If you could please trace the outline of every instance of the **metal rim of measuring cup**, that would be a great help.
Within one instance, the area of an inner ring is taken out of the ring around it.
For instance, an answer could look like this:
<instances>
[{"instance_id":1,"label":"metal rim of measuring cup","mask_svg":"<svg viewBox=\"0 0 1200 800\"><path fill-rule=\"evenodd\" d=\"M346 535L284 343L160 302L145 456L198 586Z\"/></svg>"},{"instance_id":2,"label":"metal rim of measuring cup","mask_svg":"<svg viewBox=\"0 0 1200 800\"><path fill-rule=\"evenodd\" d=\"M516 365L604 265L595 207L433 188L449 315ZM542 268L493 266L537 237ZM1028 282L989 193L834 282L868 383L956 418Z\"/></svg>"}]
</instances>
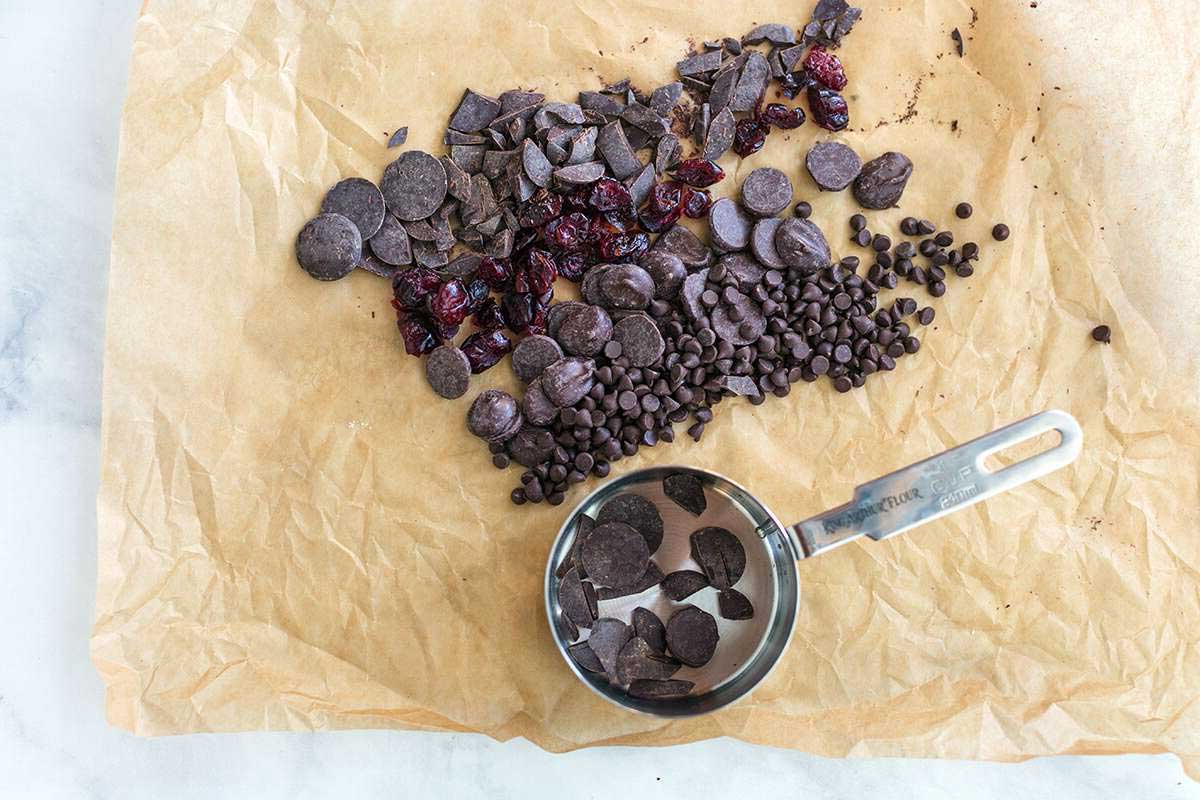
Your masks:
<instances>
[{"instance_id":1,"label":"metal rim of measuring cup","mask_svg":"<svg viewBox=\"0 0 1200 800\"><path fill-rule=\"evenodd\" d=\"M660 717L689 717L709 713L730 705L746 697L768 677L790 644L799 610L800 594L798 561L802 556L790 532L773 511L738 483L717 472L679 465L639 468L591 491L568 514L557 534L548 557L544 582L544 598L547 621L558 651L568 667L582 683L604 699L625 709ZM622 689L609 683L605 676L586 673L572 658L557 623L557 566L569 551L566 541L573 538L576 519L587 507L599 505L628 486L658 480L681 472L701 478L707 488L714 486L754 522L758 533L768 550L776 583L774 601L766 632L752 655L736 673L714 688L702 694L669 700L645 700L631 697Z\"/></svg>"}]
</instances>

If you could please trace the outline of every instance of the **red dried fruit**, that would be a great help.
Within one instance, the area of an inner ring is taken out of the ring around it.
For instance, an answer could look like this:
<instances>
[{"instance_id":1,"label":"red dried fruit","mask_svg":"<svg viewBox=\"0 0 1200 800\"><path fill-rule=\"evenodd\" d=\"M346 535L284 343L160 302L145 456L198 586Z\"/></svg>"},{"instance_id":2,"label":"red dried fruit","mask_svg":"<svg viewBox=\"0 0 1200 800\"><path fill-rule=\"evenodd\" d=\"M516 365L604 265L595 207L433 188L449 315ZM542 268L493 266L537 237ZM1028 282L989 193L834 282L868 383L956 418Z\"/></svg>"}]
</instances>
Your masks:
<instances>
[{"instance_id":1,"label":"red dried fruit","mask_svg":"<svg viewBox=\"0 0 1200 800\"><path fill-rule=\"evenodd\" d=\"M495 329L507 327L507 322L499 305L494 298L488 296L474 313L473 320L476 326L486 329Z\"/></svg>"},{"instance_id":2,"label":"red dried fruit","mask_svg":"<svg viewBox=\"0 0 1200 800\"><path fill-rule=\"evenodd\" d=\"M589 204L598 211L610 211L629 206L631 202L631 195L628 188L618 181L609 177L600 178L593 186L589 198Z\"/></svg>"},{"instance_id":3,"label":"red dried fruit","mask_svg":"<svg viewBox=\"0 0 1200 800\"><path fill-rule=\"evenodd\" d=\"M518 218L520 225L524 228L535 228L540 227L561 214L563 202L562 196L540 188L521 208Z\"/></svg>"},{"instance_id":4,"label":"red dried fruit","mask_svg":"<svg viewBox=\"0 0 1200 800\"><path fill-rule=\"evenodd\" d=\"M574 211L586 210L588 207L588 200L590 192L590 188L586 186L581 186L562 194L564 202L564 208Z\"/></svg>"},{"instance_id":5,"label":"red dried fruit","mask_svg":"<svg viewBox=\"0 0 1200 800\"><path fill-rule=\"evenodd\" d=\"M635 234L625 234L611 235L604 237L600 240L598 248L600 256L604 261L611 262L627 260L636 261L648 250L650 242L649 238L644 232Z\"/></svg>"},{"instance_id":6,"label":"red dried fruit","mask_svg":"<svg viewBox=\"0 0 1200 800\"><path fill-rule=\"evenodd\" d=\"M470 314L477 310L480 306L489 296L491 290L487 283L480 278L476 277L466 284L467 292L470 298L470 302L467 313Z\"/></svg>"},{"instance_id":7,"label":"red dried fruit","mask_svg":"<svg viewBox=\"0 0 1200 800\"><path fill-rule=\"evenodd\" d=\"M410 355L418 357L432 350L440 344L440 340L426 320L415 314L399 311L398 326L404 342L406 352Z\"/></svg>"},{"instance_id":8,"label":"red dried fruit","mask_svg":"<svg viewBox=\"0 0 1200 800\"><path fill-rule=\"evenodd\" d=\"M690 186L705 188L722 180L725 176L724 171L713 161L701 158L686 159L678 165L674 172L676 179Z\"/></svg>"},{"instance_id":9,"label":"red dried fruit","mask_svg":"<svg viewBox=\"0 0 1200 800\"><path fill-rule=\"evenodd\" d=\"M649 197L648 206L649 211L655 216L662 217L673 211L680 209L684 198L684 187L676 181L656 183Z\"/></svg>"},{"instance_id":10,"label":"red dried fruit","mask_svg":"<svg viewBox=\"0 0 1200 800\"><path fill-rule=\"evenodd\" d=\"M788 99L793 99L801 93L813 80L805 70L801 69L794 73L788 73L779 79L781 89L780 93Z\"/></svg>"},{"instance_id":11,"label":"red dried fruit","mask_svg":"<svg viewBox=\"0 0 1200 800\"><path fill-rule=\"evenodd\" d=\"M674 208L664 213L656 212L648 206L639 214L642 227L648 232L660 233L675 224L683 213L680 208Z\"/></svg>"},{"instance_id":12,"label":"red dried fruit","mask_svg":"<svg viewBox=\"0 0 1200 800\"><path fill-rule=\"evenodd\" d=\"M484 257L481 261L476 273L479 278L485 281L490 288L496 291L502 291L509 287L513 277L510 263L507 259L488 257Z\"/></svg>"},{"instance_id":13,"label":"red dried fruit","mask_svg":"<svg viewBox=\"0 0 1200 800\"><path fill-rule=\"evenodd\" d=\"M585 256L580 252L566 254L558 259L558 269L559 275L573 282L577 282L581 281L589 266L588 262Z\"/></svg>"},{"instance_id":14,"label":"red dried fruit","mask_svg":"<svg viewBox=\"0 0 1200 800\"><path fill-rule=\"evenodd\" d=\"M441 278L432 270L425 267L417 266L397 273L393 281L394 296L401 306L408 309L417 309L422 307L427 296L441 285Z\"/></svg>"},{"instance_id":15,"label":"red dried fruit","mask_svg":"<svg viewBox=\"0 0 1200 800\"><path fill-rule=\"evenodd\" d=\"M533 295L527 292L511 292L504 295L501 302L501 309L510 329L515 332L520 333L525 331L533 317L535 311L534 306L535 299Z\"/></svg>"},{"instance_id":16,"label":"red dried fruit","mask_svg":"<svg viewBox=\"0 0 1200 800\"><path fill-rule=\"evenodd\" d=\"M426 321L440 341L452 340L459 332L460 326L456 324L452 325L441 322L435 318L430 317Z\"/></svg>"},{"instance_id":17,"label":"red dried fruit","mask_svg":"<svg viewBox=\"0 0 1200 800\"><path fill-rule=\"evenodd\" d=\"M513 252L518 254L536 242L539 236L539 230L531 228L524 228L514 233Z\"/></svg>"},{"instance_id":18,"label":"red dried fruit","mask_svg":"<svg viewBox=\"0 0 1200 800\"><path fill-rule=\"evenodd\" d=\"M527 279L528 291L539 294L549 290L557 276L557 267L553 256L547 251L535 248L528 252L525 270Z\"/></svg>"},{"instance_id":19,"label":"red dried fruit","mask_svg":"<svg viewBox=\"0 0 1200 800\"><path fill-rule=\"evenodd\" d=\"M769 103L758 117L760 122L782 129L795 129L802 125L806 118L804 111L799 107L789 107L781 103Z\"/></svg>"},{"instance_id":20,"label":"red dried fruit","mask_svg":"<svg viewBox=\"0 0 1200 800\"><path fill-rule=\"evenodd\" d=\"M683 207L683 213L690 218L695 219L700 219L707 215L712 202L710 193L705 190L687 187Z\"/></svg>"},{"instance_id":21,"label":"red dried fruit","mask_svg":"<svg viewBox=\"0 0 1200 800\"><path fill-rule=\"evenodd\" d=\"M819 81L827 87L836 91L841 91L848 84L843 65L838 57L819 46L815 46L810 49L803 62L803 66L809 75Z\"/></svg>"},{"instance_id":22,"label":"red dried fruit","mask_svg":"<svg viewBox=\"0 0 1200 800\"><path fill-rule=\"evenodd\" d=\"M604 214L596 214L590 219L586 237L586 241L594 243L598 243L604 238L610 236L619 235L624 232L624 228L613 224Z\"/></svg>"},{"instance_id":23,"label":"red dried fruit","mask_svg":"<svg viewBox=\"0 0 1200 800\"><path fill-rule=\"evenodd\" d=\"M738 121L735 127L735 133L732 148L740 157L745 158L761 150L764 145L769 129L767 125L760 123L751 118L747 118Z\"/></svg>"},{"instance_id":24,"label":"red dried fruit","mask_svg":"<svg viewBox=\"0 0 1200 800\"><path fill-rule=\"evenodd\" d=\"M545 226L544 237L546 241L562 250L570 252L578 250L584 243L585 235L589 221L587 216L580 212L573 212L550 222Z\"/></svg>"},{"instance_id":25,"label":"red dried fruit","mask_svg":"<svg viewBox=\"0 0 1200 800\"><path fill-rule=\"evenodd\" d=\"M535 312L529 324L527 329L530 334L539 335L545 335L547 332L547 325L548 313L545 307L539 306Z\"/></svg>"},{"instance_id":26,"label":"red dried fruit","mask_svg":"<svg viewBox=\"0 0 1200 800\"><path fill-rule=\"evenodd\" d=\"M467 315L472 299L462 281L458 279L451 279L443 283L437 291L430 294L428 302L430 314L438 321L446 325L459 325Z\"/></svg>"},{"instance_id":27,"label":"red dried fruit","mask_svg":"<svg viewBox=\"0 0 1200 800\"><path fill-rule=\"evenodd\" d=\"M460 348L469 361L473 373L477 374L484 371L499 362L513 347L511 340L499 329L477 331L465 339Z\"/></svg>"},{"instance_id":28,"label":"red dried fruit","mask_svg":"<svg viewBox=\"0 0 1200 800\"><path fill-rule=\"evenodd\" d=\"M808 87L808 97L811 114L815 122L822 127L832 131L839 131L845 128L849 121L848 108L846 102L842 96L834 90L820 87L814 83Z\"/></svg>"}]
</instances>

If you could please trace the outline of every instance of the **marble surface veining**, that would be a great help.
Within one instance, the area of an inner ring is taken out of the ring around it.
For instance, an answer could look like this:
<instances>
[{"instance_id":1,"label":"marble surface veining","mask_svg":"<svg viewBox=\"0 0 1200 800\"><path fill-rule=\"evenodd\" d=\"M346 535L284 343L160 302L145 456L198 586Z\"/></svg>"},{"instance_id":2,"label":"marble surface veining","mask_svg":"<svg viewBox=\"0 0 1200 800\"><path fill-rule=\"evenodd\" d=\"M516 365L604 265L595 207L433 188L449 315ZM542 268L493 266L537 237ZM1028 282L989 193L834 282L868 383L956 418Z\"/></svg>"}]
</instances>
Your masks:
<instances>
[{"instance_id":1,"label":"marble surface veining","mask_svg":"<svg viewBox=\"0 0 1200 800\"><path fill-rule=\"evenodd\" d=\"M95 501L98 481L100 388L108 260L118 130L138 1L4 0L0 4L0 200L0 563L6 567L0 622L0 797L156 798L377 796L538 798L574 794L596 797L657 797L691 788L712 796L860 798L874 796L940 798L1200 798L1200 786L1187 780L1173 756L1056 757L1016 765L895 759L833 760L723 740L667 749L605 748L552 756L523 741L497 743L481 736L378 731L319 734L206 735L141 740L105 725L102 683L88 658L96 562Z\"/></svg>"}]
</instances>

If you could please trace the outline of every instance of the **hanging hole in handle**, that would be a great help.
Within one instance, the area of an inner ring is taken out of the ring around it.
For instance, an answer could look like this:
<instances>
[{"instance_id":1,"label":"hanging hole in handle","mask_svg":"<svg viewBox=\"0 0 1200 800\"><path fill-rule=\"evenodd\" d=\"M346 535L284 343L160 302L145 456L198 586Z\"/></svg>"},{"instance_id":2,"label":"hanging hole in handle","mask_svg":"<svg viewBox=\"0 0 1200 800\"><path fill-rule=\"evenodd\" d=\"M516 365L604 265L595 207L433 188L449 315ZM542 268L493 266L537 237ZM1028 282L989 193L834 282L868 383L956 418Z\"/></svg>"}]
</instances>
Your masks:
<instances>
[{"instance_id":1,"label":"hanging hole in handle","mask_svg":"<svg viewBox=\"0 0 1200 800\"><path fill-rule=\"evenodd\" d=\"M1062 442L1063 437L1058 430L1051 428L1038 434L1002 448L988 453L983 460L983 468L990 473L995 473L1005 468L1032 458L1042 453L1052 450Z\"/></svg>"}]
</instances>

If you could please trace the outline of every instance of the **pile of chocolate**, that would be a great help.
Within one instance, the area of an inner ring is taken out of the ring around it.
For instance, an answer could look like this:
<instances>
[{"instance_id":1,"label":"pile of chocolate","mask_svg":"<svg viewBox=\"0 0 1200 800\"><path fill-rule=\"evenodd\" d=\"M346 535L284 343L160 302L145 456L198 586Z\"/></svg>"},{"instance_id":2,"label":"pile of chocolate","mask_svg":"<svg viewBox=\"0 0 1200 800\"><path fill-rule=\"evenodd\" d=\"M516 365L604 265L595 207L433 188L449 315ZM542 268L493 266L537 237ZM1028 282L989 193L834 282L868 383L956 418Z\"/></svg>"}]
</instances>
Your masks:
<instances>
[{"instance_id":1,"label":"pile of chocolate","mask_svg":"<svg viewBox=\"0 0 1200 800\"><path fill-rule=\"evenodd\" d=\"M901 227L920 241L896 244L852 219L852 242L869 247L875 261L860 273L857 255L836 260L806 201L793 206L793 186L778 169L755 169L741 185L740 198L712 201L707 189L726 177L714 160L731 148L744 158L760 148L772 128L794 128L806 120L803 109L765 100L773 81L779 99L806 92L813 120L832 131L846 126L845 71L833 50L861 15L842 0L822 0L799 34L787 24L762 24L741 38L709 42L677 64L679 80L645 94L625 81L579 94L577 103L549 102L539 93L514 88L494 98L469 89L448 122L445 157L409 150L387 167L379 186L357 177L331 188L319 215L305 226L296 245L300 264L315 277L330 281L359 267L391 278L399 328L408 354L425 357L429 384L440 397L457 398L469 391L471 378L508 356L526 388L521 399L493 389L478 395L468 413L469 429L488 443L496 467L525 466L512 502L562 502L569 485L608 472L613 461L674 438L677 424L698 441L723 398L742 395L754 403L787 395L793 383L828 377L839 391L848 391L920 348L909 321L919 304L906 296L882 304L877 295L903 278L943 294L947 266L965 278L980 250L972 242L952 251L953 236L920 219ZM896 206L912 173L912 163L900 153L886 153L864 164L845 144L823 142L810 150L805 163L822 191L850 188L866 210ZM557 278L580 283L581 301L555 302ZM708 217L708 244L679 222ZM916 318L928 324L934 311L925 307ZM697 152L683 157L689 136ZM458 338L468 319L476 330Z\"/></svg>"}]
</instances>

